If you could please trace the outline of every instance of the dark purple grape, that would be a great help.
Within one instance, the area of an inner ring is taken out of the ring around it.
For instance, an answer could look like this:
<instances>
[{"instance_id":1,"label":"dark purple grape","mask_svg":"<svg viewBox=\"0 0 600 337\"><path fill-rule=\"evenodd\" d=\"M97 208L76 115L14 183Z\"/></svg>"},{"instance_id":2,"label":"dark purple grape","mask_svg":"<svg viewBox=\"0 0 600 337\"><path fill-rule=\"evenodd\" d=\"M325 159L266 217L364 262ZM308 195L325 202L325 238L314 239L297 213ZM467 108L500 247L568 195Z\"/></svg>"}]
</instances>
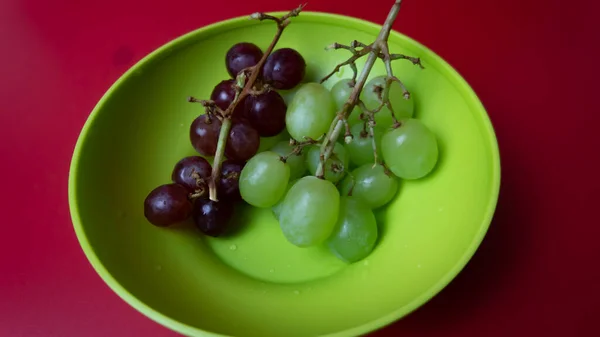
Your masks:
<instances>
[{"instance_id":1,"label":"dark purple grape","mask_svg":"<svg viewBox=\"0 0 600 337\"><path fill-rule=\"evenodd\" d=\"M283 131L286 125L285 123L286 111L287 107L285 101L277 91L272 90L256 96L248 96L246 102L246 117L249 122L257 131L261 137L269 137L274 136Z\"/></svg>"},{"instance_id":2,"label":"dark purple grape","mask_svg":"<svg viewBox=\"0 0 600 337\"><path fill-rule=\"evenodd\" d=\"M158 186L148 194L144 202L144 214L147 220L155 226L164 227L170 226L184 221L189 218L192 212L192 204L188 198L188 189L178 184L172 183Z\"/></svg>"},{"instance_id":3,"label":"dark purple grape","mask_svg":"<svg viewBox=\"0 0 600 337\"><path fill-rule=\"evenodd\" d=\"M248 122L239 120L241 121L234 122L230 131L225 148L225 156L229 159L237 161L246 161L252 157L257 153L260 143L260 137L258 133Z\"/></svg>"},{"instance_id":4,"label":"dark purple grape","mask_svg":"<svg viewBox=\"0 0 600 337\"><path fill-rule=\"evenodd\" d=\"M235 97L235 91L234 87L235 81L231 79L227 79L229 80L224 80L220 82L214 87L210 97L211 100L214 101L217 106L223 110L224 110L228 107Z\"/></svg>"},{"instance_id":5,"label":"dark purple grape","mask_svg":"<svg viewBox=\"0 0 600 337\"><path fill-rule=\"evenodd\" d=\"M257 46L251 43L246 42L242 42L234 45L229 50L226 55L226 67L229 74L232 78L236 78L239 72L244 69L255 65L259 62L263 55L262 50Z\"/></svg>"},{"instance_id":6,"label":"dark purple grape","mask_svg":"<svg viewBox=\"0 0 600 337\"><path fill-rule=\"evenodd\" d=\"M210 98L221 110L225 111L233 101L235 98L235 89L234 87L235 81L231 79L227 80L224 80L220 82L214 87ZM243 117L245 113L245 103L246 97L242 101L238 102L235 109L233 113L233 117Z\"/></svg>"},{"instance_id":7,"label":"dark purple grape","mask_svg":"<svg viewBox=\"0 0 600 337\"><path fill-rule=\"evenodd\" d=\"M198 198L194 204L192 217L195 224L203 234L210 236L216 237L222 234L226 230L233 213L234 209L233 203L225 201L216 202L206 198Z\"/></svg>"},{"instance_id":8,"label":"dark purple grape","mask_svg":"<svg viewBox=\"0 0 600 337\"><path fill-rule=\"evenodd\" d=\"M239 190L239 177L242 170L245 164L244 162L240 162L229 160L222 162L221 173L217 190L219 200L236 201L241 200L241 196Z\"/></svg>"},{"instance_id":9,"label":"dark purple grape","mask_svg":"<svg viewBox=\"0 0 600 337\"><path fill-rule=\"evenodd\" d=\"M306 63L302 55L292 48L281 48L269 55L263 67L263 77L265 81L275 88L285 90L292 89L302 81L305 75Z\"/></svg>"},{"instance_id":10,"label":"dark purple grape","mask_svg":"<svg viewBox=\"0 0 600 337\"><path fill-rule=\"evenodd\" d=\"M197 152L205 156L214 156L216 151L221 126L221 122L215 117L208 118L208 115L201 115L192 122L190 129L190 140L192 145Z\"/></svg>"},{"instance_id":11,"label":"dark purple grape","mask_svg":"<svg viewBox=\"0 0 600 337\"><path fill-rule=\"evenodd\" d=\"M188 192L193 192L199 188L203 188L206 190L208 179L210 177L212 169L210 163L205 158L198 156L188 156L176 163L172 172L172 181L183 186L188 189ZM195 171L199 177L204 180L204 184L198 186L198 181L193 174Z\"/></svg>"}]
</instances>

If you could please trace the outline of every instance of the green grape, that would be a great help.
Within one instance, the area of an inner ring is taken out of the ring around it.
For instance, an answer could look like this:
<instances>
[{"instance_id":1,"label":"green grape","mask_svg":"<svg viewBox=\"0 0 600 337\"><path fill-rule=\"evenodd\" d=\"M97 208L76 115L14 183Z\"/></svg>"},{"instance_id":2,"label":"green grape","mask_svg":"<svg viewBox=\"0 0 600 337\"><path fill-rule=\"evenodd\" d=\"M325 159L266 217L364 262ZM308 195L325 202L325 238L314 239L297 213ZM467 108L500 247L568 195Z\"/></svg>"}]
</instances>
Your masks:
<instances>
[{"instance_id":1,"label":"green grape","mask_svg":"<svg viewBox=\"0 0 600 337\"><path fill-rule=\"evenodd\" d=\"M414 115L414 98L411 97L409 100L404 99L402 88L397 82L392 82L389 91L389 101L392 107L395 116L398 120L410 118ZM386 76L377 76L368 81L365 85L361 94L361 99L369 110L376 109L381 103L379 96L374 90L375 85L385 88ZM375 121L379 126L388 127L393 124L393 119L390 111L387 107L383 107L380 111L375 114Z\"/></svg>"},{"instance_id":2,"label":"green grape","mask_svg":"<svg viewBox=\"0 0 600 337\"><path fill-rule=\"evenodd\" d=\"M343 145L336 142L332 153L325 163L324 174L325 179L335 183L343 178L348 168L349 160L347 153ZM320 145L309 146L306 156L306 161L309 172L313 175L315 175L320 161Z\"/></svg>"},{"instance_id":3,"label":"green grape","mask_svg":"<svg viewBox=\"0 0 600 337\"><path fill-rule=\"evenodd\" d=\"M361 200L369 207L373 209L383 206L392 200L398 191L399 185L398 178L394 176L391 172L386 173L384 167L381 165L376 165L374 168L372 162L361 166L352 171L352 175L354 178L354 184L352 187L352 193L351 195Z\"/></svg>"},{"instance_id":4,"label":"green grape","mask_svg":"<svg viewBox=\"0 0 600 337\"><path fill-rule=\"evenodd\" d=\"M391 171L400 178L405 179L419 179L429 174L434 168L438 160L438 146L435 134L426 126L421 121L414 119L409 119L402 122L401 126L395 129L389 130L384 134L381 140L381 149L383 160Z\"/></svg>"},{"instance_id":5,"label":"green grape","mask_svg":"<svg viewBox=\"0 0 600 337\"><path fill-rule=\"evenodd\" d=\"M295 180L290 180L290 182L288 183L285 191L282 198L271 208L273 213L273 214L278 221L280 216L281 211L281 207L289 190L298 180L299 179L293 179Z\"/></svg>"},{"instance_id":6,"label":"green grape","mask_svg":"<svg viewBox=\"0 0 600 337\"><path fill-rule=\"evenodd\" d=\"M353 174L352 172L348 172L344 178L339 182L337 186L340 194L342 196L350 196L355 183L355 179Z\"/></svg>"},{"instance_id":7,"label":"green grape","mask_svg":"<svg viewBox=\"0 0 600 337\"><path fill-rule=\"evenodd\" d=\"M378 235L378 229L375 217L371 209L364 205L361 200L354 197L342 197L340 200L340 206L338 219L335 227L327 242L329 249L340 259L345 262L350 263L356 262L365 258L373 251Z\"/></svg>"},{"instance_id":8,"label":"green grape","mask_svg":"<svg viewBox=\"0 0 600 337\"><path fill-rule=\"evenodd\" d=\"M351 162L356 166L360 166L367 163L375 163L372 142L374 138L375 140L377 150L377 154L380 159L381 153L380 146L381 138L386 130L377 124L374 128L374 136L372 138L368 127L365 131L364 123L360 123L351 127L351 131L353 138L349 144L345 144L345 147Z\"/></svg>"},{"instance_id":9,"label":"green grape","mask_svg":"<svg viewBox=\"0 0 600 337\"><path fill-rule=\"evenodd\" d=\"M296 179L302 177L307 170L305 157L306 159L305 151L303 151L299 154L292 154L294 147L289 145L289 141L280 141L273 146L270 150L282 156L287 156L286 164L290 167L290 180Z\"/></svg>"},{"instance_id":10,"label":"green grape","mask_svg":"<svg viewBox=\"0 0 600 337\"><path fill-rule=\"evenodd\" d=\"M335 102L337 110L340 111L345 103L348 101L350 95L354 88L350 86L351 79L343 79L336 82L331 89L331 92ZM359 117L362 111L359 106L355 106L352 111L347 121L352 125L360 122Z\"/></svg>"},{"instance_id":11,"label":"green grape","mask_svg":"<svg viewBox=\"0 0 600 337\"><path fill-rule=\"evenodd\" d=\"M323 243L330 235L338 219L340 196L334 184L329 181L317 178L313 176L305 176L297 181L290 189L286 195L280 210L279 222L284 235L289 242L299 247L307 247L317 245Z\"/></svg>"},{"instance_id":12,"label":"green grape","mask_svg":"<svg viewBox=\"0 0 600 337\"><path fill-rule=\"evenodd\" d=\"M290 171L289 166L282 162L278 154L271 151L266 151L257 154L248 161L240 173L239 182L239 188L242 199L252 206L259 207L271 207L277 203L283 196L289 181Z\"/></svg>"},{"instance_id":13,"label":"green grape","mask_svg":"<svg viewBox=\"0 0 600 337\"><path fill-rule=\"evenodd\" d=\"M305 83L299 87L289 105L286 112L286 124L289 134L295 139L299 141L303 141L305 137L317 139L327 133L331 123L336 114L335 102L329 90L319 83Z\"/></svg>"}]
</instances>

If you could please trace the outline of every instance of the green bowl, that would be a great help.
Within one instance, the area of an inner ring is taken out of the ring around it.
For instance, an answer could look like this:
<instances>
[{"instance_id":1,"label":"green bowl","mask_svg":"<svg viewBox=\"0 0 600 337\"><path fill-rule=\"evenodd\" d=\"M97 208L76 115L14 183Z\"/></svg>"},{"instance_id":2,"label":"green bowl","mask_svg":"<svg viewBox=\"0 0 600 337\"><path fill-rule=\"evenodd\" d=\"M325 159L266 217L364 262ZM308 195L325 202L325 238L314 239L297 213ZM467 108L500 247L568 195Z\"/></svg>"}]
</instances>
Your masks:
<instances>
[{"instance_id":1,"label":"green bowl","mask_svg":"<svg viewBox=\"0 0 600 337\"><path fill-rule=\"evenodd\" d=\"M151 319L179 333L190 336L353 336L371 332L401 318L423 304L450 282L471 258L485 235L495 210L500 181L499 153L493 129L484 108L470 87L453 68L424 46L396 32L391 33L389 41L391 52L420 56L426 69L422 70L406 61L395 61L394 70L412 92L416 101L417 116L438 135L441 157L435 172L424 180L402 182L398 196L387 208L377 213L381 228L380 240L372 254L362 261L348 265L337 259L323 247L297 248L286 241L269 209L238 208L234 220L241 228L233 237L205 238L190 226L168 229L151 226L143 217L143 199L155 186L169 182L173 165L182 157L195 154L188 139L189 124L201 111L201 105L186 102L188 96L207 98L216 82L228 77L224 65L224 54L233 43L250 41L265 49L276 31L273 22L258 22L242 17L207 26L176 39L153 52L133 67L112 86L94 109L83 129L74 151L69 180L69 202L75 231L85 254L102 279L125 301ZM304 12L286 29L277 47L292 47L301 52L308 62L306 81L317 81L349 54L346 50L324 51L332 42L349 43L354 39L370 43L376 36L381 26L353 18L323 13ZM330 87L337 79L351 76L351 69L345 68L325 84ZM378 62L370 76L384 74L383 64ZM282 137L275 137L261 142L264 149Z\"/></svg>"}]
</instances>

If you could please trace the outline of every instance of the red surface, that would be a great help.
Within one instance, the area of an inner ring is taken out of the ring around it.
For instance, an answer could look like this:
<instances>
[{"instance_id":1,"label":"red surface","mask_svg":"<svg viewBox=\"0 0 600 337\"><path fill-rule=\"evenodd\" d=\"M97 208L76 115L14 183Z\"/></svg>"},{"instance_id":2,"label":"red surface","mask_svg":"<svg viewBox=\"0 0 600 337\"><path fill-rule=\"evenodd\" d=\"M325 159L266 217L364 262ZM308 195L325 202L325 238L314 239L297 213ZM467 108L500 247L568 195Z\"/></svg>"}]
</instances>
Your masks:
<instances>
[{"instance_id":1,"label":"red surface","mask_svg":"<svg viewBox=\"0 0 600 337\"><path fill-rule=\"evenodd\" d=\"M600 187L598 177L600 108L598 104L598 57L597 10L588 5L545 0L518 1L514 0L407 0L395 28L430 47L456 67L472 85L488 109L497 132L502 156L502 188L497 214L484 243L464 272L438 296L406 319L380 331L374 336L511 336L521 332L542 336L588 336L597 334L600 296L600 222L594 214L598 207ZM0 5L1 152L5 160L0 168L4 180L2 206L3 231L0 240L0 336L20 337L85 336L177 336L130 308L104 285L85 259L72 231L67 202L67 174L72 150L85 119L106 89L130 66L146 54L175 37L206 24L255 11L287 10L299 4L297 0L215 1L167 1L155 6L146 1L105 0L100 2L68 1L3 0ZM382 23L392 0L362 2L357 6L343 5L349 1L312 1L307 9L342 13Z\"/></svg>"}]
</instances>

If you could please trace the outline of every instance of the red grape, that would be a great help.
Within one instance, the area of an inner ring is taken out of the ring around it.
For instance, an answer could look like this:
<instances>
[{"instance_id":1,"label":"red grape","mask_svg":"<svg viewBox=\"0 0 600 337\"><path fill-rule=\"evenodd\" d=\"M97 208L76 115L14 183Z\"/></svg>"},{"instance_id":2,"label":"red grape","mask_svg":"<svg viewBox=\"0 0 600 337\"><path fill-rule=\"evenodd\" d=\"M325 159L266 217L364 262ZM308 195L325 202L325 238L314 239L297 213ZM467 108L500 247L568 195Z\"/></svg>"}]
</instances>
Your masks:
<instances>
[{"instance_id":1,"label":"red grape","mask_svg":"<svg viewBox=\"0 0 600 337\"><path fill-rule=\"evenodd\" d=\"M229 80L224 80L220 82L214 87L210 97L211 100L214 101L217 106L223 110L227 108L233 100L235 96L235 91L234 87L235 81L231 79L227 79Z\"/></svg>"},{"instance_id":2,"label":"red grape","mask_svg":"<svg viewBox=\"0 0 600 337\"><path fill-rule=\"evenodd\" d=\"M227 80L224 80L220 82L214 87L210 98L221 110L225 111L233 101L235 98L235 81L231 79ZM238 103L233 113L233 117L243 117L245 113L245 99Z\"/></svg>"},{"instance_id":3,"label":"red grape","mask_svg":"<svg viewBox=\"0 0 600 337\"><path fill-rule=\"evenodd\" d=\"M206 190L208 178L210 177L212 168L209 162L205 158L198 156L190 156L182 159L176 163L172 173L172 181L183 186L188 189L189 192L193 192L199 188L203 188ZM192 175L195 171L200 178L204 179L205 184L199 186L197 179Z\"/></svg>"},{"instance_id":4,"label":"red grape","mask_svg":"<svg viewBox=\"0 0 600 337\"><path fill-rule=\"evenodd\" d=\"M292 48L281 48L270 54L265 63L263 69L263 78L275 88L285 90L292 89L302 81L305 75L306 63L302 55Z\"/></svg>"},{"instance_id":5,"label":"red grape","mask_svg":"<svg viewBox=\"0 0 600 337\"><path fill-rule=\"evenodd\" d=\"M196 118L192 123L190 129L190 141L195 150L202 155L207 156L214 156L216 151L221 126L221 122L215 117L209 117L205 114Z\"/></svg>"},{"instance_id":6,"label":"red grape","mask_svg":"<svg viewBox=\"0 0 600 337\"><path fill-rule=\"evenodd\" d=\"M254 44L246 42L242 42L234 45L228 51L226 55L226 67L229 74L232 78L236 78L239 72L244 69L253 66L257 64L262 57L263 53L261 49Z\"/></svg>"},{"instance_id":7,"label":"red grape","mask_svg":"<svg viewBox=\"0 0 600 337\"><path fill-rule=\"evenodd\" d=\"M242 170L245 164L244 162L238 162L230 160L227 160L222 163L220 180L218 186L217 191L219 200L226 200L231 201L240 200L241 196L239 190L239 177Z\"/></svg>"},{"instance_id":8,"label":"red grape","mask_svg":"<svg viewBox=\"0 0 600 337\"><path fill-rule=\"evenodd\" d=\"M163 227L169 226L185 221L192 213L192 204L188 198L188 189L178 184L172 183L158 186L148 194L144 202L144 214L147 220L152 224L156 226Z\"/></svg>"},{"instance_id":9,"label":"red grape","mask_svg":"<svg viewBox=\"0 0 600 337\"><path fill-rule=\"evenodd\" d=\"M239 161L246 161L257 153L260 143L260 137L257 131L246 121L233 122L225 148L225 156L229 159Z\"/></svg>"},{"instance_id":10,"label":"red grape","mask_svg":"<svg viewBox=\"0 0 600 337\"><path fill-rule=\"evenodd\" d=\"M249 122L258 132L261 137L269 137L277 135L285 129L285 119L287 106L280 94L273 90L272 90L256 96L248 96L246 103L246 117Z\"/></svg>"},{"instance_id":11,"label":"red grape","mask_svg":"<svg viewBox=\"0 0 600 337\"><path fill-rule=\"evenodd\" d=\"M209 236L216 237L222 234L227 228L228 223L232 216L234 209L233 203L225 201L217 202L211 200L207 198L200 198L195 201L192 216L194 222L201 232Z\"/></svg>"}]
</instances>

